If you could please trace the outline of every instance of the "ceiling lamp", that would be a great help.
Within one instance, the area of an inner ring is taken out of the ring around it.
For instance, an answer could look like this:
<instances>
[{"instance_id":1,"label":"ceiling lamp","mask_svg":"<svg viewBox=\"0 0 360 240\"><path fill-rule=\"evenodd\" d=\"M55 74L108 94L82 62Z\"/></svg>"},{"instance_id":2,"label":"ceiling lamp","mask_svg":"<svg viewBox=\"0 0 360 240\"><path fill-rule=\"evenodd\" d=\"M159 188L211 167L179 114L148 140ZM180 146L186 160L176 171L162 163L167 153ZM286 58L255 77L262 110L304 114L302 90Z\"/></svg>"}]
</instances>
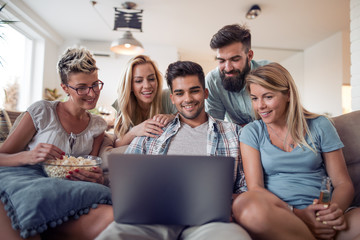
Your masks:
<instances>
[{"instance_id":1,"label":"ceiling lamp","mask_svg":"<svg viewBox=\"0 0 360 240\"><path fill-rule=\"evenodd\" d=\"M130 55L134 55L143 53L144 49L142 45L139 41L134 38L130 30L135 30L142 31L142 14L143 10L135 9L136 5L134 2L124 2L122 5L123 8L115 8L115 13L114 30L126 30L122 38L113 41L110 48L114 52L119 54Z\"/></svg>"},{"instance_id":2,"label":"ceiling lamp","mask_svg":"<svg viewBox=\"0 0 360 240\"><path fill-rule=\"evenodd\" d=\"M129 55L133 55L140 54L144 52L144 49L142 45L139 41L135 39L130 31L126 31L123 36L123 37L113 41L110 48L113 52L120 54Z\"/></svg>"},{"instance_id":3,"label":"ceiling lamp","mask_svg":"<svg viewBox=\"0 0 360 240\"><path fill-rule=\"evenodd\" d=\"M130 30L137 30L142 32L142 14L143 10L139 9L135 9L137 3L129 2L125 2L122 4L123 8L115 8L115 13L114 30L126 30L122 38L113 41L111 44L110 50L114 52L119 54L130 55L134 55L139 54L144 52L144 48L140 42L134 38Z\"/></svg>"},{"instance_id":4,"label":"ceiling lamp","mask_svg":"<svg viewBox=\"0 0 360 240\"><path fill-rule=\"evenodd\" d=\"M249 10L246 15L246 18L250 19L254 19L259 16L261 12L261 7L260 9L259 5L256 4L252 6Z\"/></svg>"},{"instance_id":5,"label":"ceiling lamp","mask_svg":"<svg viewBox=\"0 0 360 240\"><path fill-rule=\"evenodd\" d=\"M138 31L142 32L142 14L143 10L139 9L134 9L136 6L136 4L132 2L124 2L122 5L123 8L114 7L115 11L114 24L113 31L125 31L122 37L116 40L111 43L110 50L118 54L130 55L134 55L143 53L144 49L141 43L133 37L131 31ZM92 6L105 23L110 27L100 13L95 7L98 4L97 1L91 1Z\"/></svg>"}]
</instances>

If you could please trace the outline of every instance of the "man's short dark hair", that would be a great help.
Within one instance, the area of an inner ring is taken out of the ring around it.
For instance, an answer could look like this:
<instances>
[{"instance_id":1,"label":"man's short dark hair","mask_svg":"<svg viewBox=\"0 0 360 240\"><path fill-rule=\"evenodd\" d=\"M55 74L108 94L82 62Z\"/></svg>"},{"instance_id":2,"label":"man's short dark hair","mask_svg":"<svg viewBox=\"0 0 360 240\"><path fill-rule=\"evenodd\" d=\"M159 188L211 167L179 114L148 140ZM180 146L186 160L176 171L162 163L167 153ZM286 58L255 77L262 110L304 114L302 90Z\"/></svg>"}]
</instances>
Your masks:
<instances>
[{"instance_id":1,"label":"man's short dark hair","mask_svg":"<svg viewBox=\"0 0 360 240\"><path fill-rule=\"evenodd\" d=\"M165 76L167 81L168 87L170 88L171 92L173 91L172 86L172 82L175 78L195 75L197 76L204 90L205 88L205 78L204 73L202 67L198 64L194 62L188 61L178 61L169 65Z\"/></svg>"},{"instance_id":2,"label":"man's short dark hair","mask_svg":"<svg viewBox=\"0 0 360 240\"><path fill-rule=\"evenodd\" d=\"M238 42L242 43L245 48L245 52L247 53L251 48L251 35L250 31L246 26L242 26L238 24L234 24L232 25L227 25L222 28L215 34L213 36L210 42L210 46L213 50L218 49L236 42Z\"/></svg>"}]
</instances>

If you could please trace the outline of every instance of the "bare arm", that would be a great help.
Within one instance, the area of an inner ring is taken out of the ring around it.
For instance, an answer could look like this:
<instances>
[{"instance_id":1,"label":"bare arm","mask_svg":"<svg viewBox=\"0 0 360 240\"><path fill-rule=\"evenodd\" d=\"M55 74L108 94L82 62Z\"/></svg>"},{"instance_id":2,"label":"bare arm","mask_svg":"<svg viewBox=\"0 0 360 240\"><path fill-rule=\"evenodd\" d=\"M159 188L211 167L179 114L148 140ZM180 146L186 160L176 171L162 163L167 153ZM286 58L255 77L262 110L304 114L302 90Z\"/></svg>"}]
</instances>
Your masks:
<instances>
[{"instance_id":1,"label":"bare arm","mask_svg":"<svg viewBox=\"0 0 360 240\"><path fill-rule=\"evenodd\" d=\"M350 205L353 199L354 193L354 189L349 175L347 169L343 155L341 149L331 152L323 153L323 157L324 159L327 172L331 179L332 183L334 189L332 195L332 199L329 207L325 210L320 211L317 213L318 221L321 222L327 222L328 225L333 226L337 230L342 230L346 229L347 224L344 217L344 212Z\"/></svg>"},{"instance_id":2,"label":"bare arm","mask_svg":"<svg viewBox=\"0 0 360 240\"><path fill-rule=\"evenodd\" d=\"M240 142L240 150L242 158L243 165L247 186L249 190L265 190L264 186L263 175L263 171L260 158L260 154L258 150L255 149L244 143Z\"/></svg>"},{"instance_id":3,"label":"bare arm","mask_svg":"<svg viewBox=\"0 0 360 240\"><path fill-rule=\"evenodd\" d=\"M131 131L133 130L131 128L130 131L128 131L125 135L121 137L116 139L115 142L115 148L126 145L130 144L132 140L136 137L135 132Z\"/></svg>"},{"instance_id":4,"label":"bare arm","mask_svg":"<svg viewBox=\"0 0 360 240\"><path fill-rule=\"evenodd\" d=\"M325 238L330 239L334 237L337 232L333 230L342 230L346 229L347 224L344 217L344 212L351 203L353 198L354 191L351 180L348 174L344 158L341 149L326 153L322 153L328 175L330 176L334 189L330 205L319 204L318 199L315 199L313 204L304 209L296 209L295 214L302 219L317 238Z\"/></svg>"},{"instance_id":5,"label":"bare arm","mask_svg":"<svg viewBox=\"0 0 360 240\"><path fill-rule=\"evenodd\" d=\"M31 117L29 113L25 113L19 124L16 128L12 133L0 147L0 166L19 166L27 164L35 164L45 160L49 158L60 158L63 152L62 150L50 144L42 143L38 144L33 150L29 151L23 151L27 145L31 140L35 134L36 130Z\"/></svg>"},{"instance_id":6,"label":"bare arm","mask_svg":"<svg viewBox=\"0 0 360 240\"><path fill-rule=\"evenodd\" d=\"M327 172L331 179L334 189L333 191L331 203L337 203L340 208L344 211L349 207L353 199L354 195L354 190L352 182L347 170L343 154L341 149L327 153L323 153L323 157L324 159Z\"/></svg>"},{"instance_id":7,"label":"bare arm","mask_svg":"<svg viewBox=\"0 0 360 240\"><path fill-rule=\"evenodd\" d=\"M90 155L97 156L98 156L100 149L101 146L104 139L104 133L101 134L94 139L92 150L90 154Z\"/></svg>"},{"instance_id":8,"label":"bare arm","mask_svg":"<svg viewBox=\"0 0 360 240\"><path fill-rule=\"evenodd\" d=\"M130 144L133 139L138 136L142 136L155 137L158 135L162 134L163 130L162 129L165 125L158 121L152 119L148 119L130 129L123 137L116 139L115 143L115 147L118 147Z\"/></svg>"}]
</instances>

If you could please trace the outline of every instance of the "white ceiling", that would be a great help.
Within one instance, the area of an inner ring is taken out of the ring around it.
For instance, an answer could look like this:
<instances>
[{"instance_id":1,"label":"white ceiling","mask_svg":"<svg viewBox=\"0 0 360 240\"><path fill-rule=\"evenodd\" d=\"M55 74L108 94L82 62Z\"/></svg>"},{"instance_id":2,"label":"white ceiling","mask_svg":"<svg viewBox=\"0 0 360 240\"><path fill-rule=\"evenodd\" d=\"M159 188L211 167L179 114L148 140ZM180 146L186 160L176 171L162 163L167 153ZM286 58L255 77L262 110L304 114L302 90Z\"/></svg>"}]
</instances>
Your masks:
<instances>
[{"instance_id":1,"label":"white ceiling","mask_svg":"<svg viewBox=\"0 0 360 240\"><path fill-rule=\"evenodd\" d=\"M143 9L143 32L136 32L132 34L142 43L168 45L177 47L181 59L198 60L209 58L213 58L214 54L209 45L210 38L224 25L236 23L247 24L252 33L252 42L253 48L283 50L281 54L286 55L286 52L301 51L324 39L340 31L349 31L350 13L349 0L204 0L133 0L137 5L136 9ZM99 16L88 0L24 0L22 1L38 15L65 40L82 40L111 41L122 36L122 32L112 30L115 6L120 7L123 1L109 0L98 0L96 6L97 11L101 13L105 21ZM261 14L256 20L249 20L245 18L245 13L254 4L258 4L262 10Z\"/></svg>"}]
</instances>

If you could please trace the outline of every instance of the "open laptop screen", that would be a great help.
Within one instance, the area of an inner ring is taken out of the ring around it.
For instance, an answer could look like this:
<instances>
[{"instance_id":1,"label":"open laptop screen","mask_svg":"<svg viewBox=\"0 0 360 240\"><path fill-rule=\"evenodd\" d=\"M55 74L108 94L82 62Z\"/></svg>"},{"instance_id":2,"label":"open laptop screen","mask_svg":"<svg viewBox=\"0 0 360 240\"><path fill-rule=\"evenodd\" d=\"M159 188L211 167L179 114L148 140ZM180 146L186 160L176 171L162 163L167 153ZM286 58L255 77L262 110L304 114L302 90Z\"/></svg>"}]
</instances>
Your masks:
<instances>
[{"instance_id":1,"label":"open laptop screen","mask_svg":"<svg viewBox=\"0 0 360 240\"><path fill-rule=\"evenodd\" d=\"M230 218L233 183L234 157L210 156L158 155L142 155L113 153L108 155L109 168L115 221L119 223L136 224L158 224L199 225L215 221L228 222Z\"/></svg>"}]
</instances>

